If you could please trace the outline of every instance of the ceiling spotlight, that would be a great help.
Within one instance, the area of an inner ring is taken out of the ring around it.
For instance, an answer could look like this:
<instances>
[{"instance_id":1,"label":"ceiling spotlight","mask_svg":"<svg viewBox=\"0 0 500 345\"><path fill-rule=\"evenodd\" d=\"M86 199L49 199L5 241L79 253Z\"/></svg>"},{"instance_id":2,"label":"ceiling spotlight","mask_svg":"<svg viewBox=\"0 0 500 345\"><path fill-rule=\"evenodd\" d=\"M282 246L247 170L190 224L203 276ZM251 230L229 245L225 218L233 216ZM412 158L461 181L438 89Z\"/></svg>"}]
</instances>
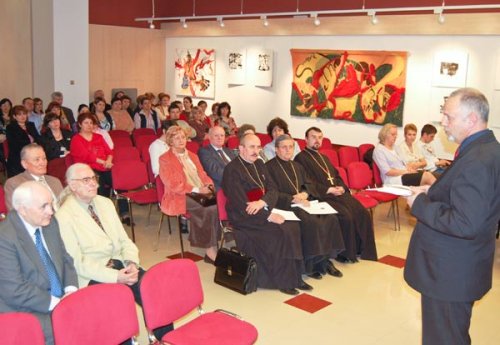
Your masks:
<instances>
[{"instance_id":1,"label":"ceiling spotlight","mask_svg":"<svg viewBox=\"0 0 500 345\"><path fill-rule=\"evenodd\" d=\"M263 20L263 24L266 28L267 27L269 26L269 22L267 18L267 16L263 15L265 16L261 16L261 20Z\"/></svg>"},{"instance_id":2,"label":"ceiling spotlight","mask_svg":"<svg viewBox=\"0 0 500 345\"><path fill-rule=\"evenodd\" d=\"M155 27L154 23L152 19L151 19L149 20L148 21L150 30L151 29L155 29Z\"/></svg>"},{"instance_id":3,"label":"ceiling spotlight","mask_svg":"<svg viewBox=\"0 0 500 345\"><path fill-rule=\"evenodd\" d=\"M434 14L436 14L438 15L438 19L437 19L439 24L443 24L445 23L445 19L443 11L443 8L436 8L438 9L434 9Z\"/></svg>"},{"instance_id":4,"label":"ceiling spotlight","mask_svg":"<svg viewBox=\"0 0 500 345\"><path fill-rule=\"evenodd\" d=\"M181 22L182 27L185 29L187 29L188 25L185 18L181 18L180 22Z\"/></svg>"},{"instance_id":5,"label":"ceiling spotlight","mask_svg":"<svg viewBox=\"0 0 500 345\"><path fill-rule=\"evenodd\" d=\"M217 20L219 24L220 27L223 28L225 27L225 25L223 21L223 18L222 17L218 17Z\"/></svg>"},{"instance_id":6,"label":"ceiling spotlight","mask_svg":"<svg viewBox=\"0 0 500 345\"><path fill-rule=\"evenodd\" d=\"M313 22L315 26L319 26L321 23L317 13L313 13L309 16L312 16L310 17L315 19L314 20Z\"/></svg>"},{"instance_id":7,"label":"ceiling spotlight","mask_svg":"<svg viewBox=\"0 0 500 345\"><path fill-rule=\"evenodd\" d=\"M379 23L378 17L376 16L376 12L374 11L368 11L367 15L368 14L371 18L370 20L372 25L375 25Z\"/></svg>"}]
</instances>

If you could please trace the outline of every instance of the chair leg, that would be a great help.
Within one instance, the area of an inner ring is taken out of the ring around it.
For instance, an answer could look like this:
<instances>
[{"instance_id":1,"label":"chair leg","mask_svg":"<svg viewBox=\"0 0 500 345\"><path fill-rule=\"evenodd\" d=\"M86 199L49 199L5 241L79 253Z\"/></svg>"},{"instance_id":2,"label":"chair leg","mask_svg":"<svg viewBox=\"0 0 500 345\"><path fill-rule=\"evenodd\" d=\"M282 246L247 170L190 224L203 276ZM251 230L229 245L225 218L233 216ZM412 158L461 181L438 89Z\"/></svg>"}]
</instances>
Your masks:
<instances>
[{"instance_id":1,"label":"chair leg","mask_svg":"<svg viewBox=\"0 0 500 345\"><path fill-rule=\"evenodd\" d=\"M135 244L135 238L134 221L132 209L132 204L129 198L128 201L129 210L130 218L130 223L132 236L132 240Z\"/></svg>"},{"instance_id":2,"label":"chair leg","mask_svg":"<svg viewBox=\"0 0 500 345\"><path fill-rule=\"evenodd\" d=\"M225 228L221 221L220 223L221 229L221 236L219 249L223 248L225 241Z\"/></svg>"},{"instance_id":3,"label":"chair leg","mask_svg":"<svg viewBox=\"0 0 500 345\"><path fill-rule=\"evenodd\" d=\"M152 210L152 205L154 205L150 203L149 205L148 220L148 226L150 223L150 218Z\"/></svg>"},{"instance_id":4,"label":"chair leg","mask_svg":"<svg viewBox=\"0 0 500 345\"><path fill-rule=\"evenodd\" d=\"M397 223L397 230L400 231L400 222L399 207L399 203L398 205L399 198L394 201L395 203L396 210L395 211L395 215Z\"/></svg>"},{"instance_id":5,"label":"chair leg","mask_svg":"<svg viewBox=\"0 0 500 345\"><path fill-rule=\"evenodd\" d=\"M178 224L178 229L180 242L181 252L181 258L184 258L184 251L183 240L181 226L181 216L179 215L177 216Z\"/></svg>"},{"instance_id":6,"label":"chair leg","mask_svg":"<svg viewBox=\"0 0 500 345\"><path fill-rule=\"evenodd\" d=\"M169 235L173 234L172 233L171 225L170 220L170 216L167 216L168 225L169 229Z\"/></svg>"},{"instance_id":7,"label":"chair leg","mask_svg":"<svg viewBox=\"0 0 500 345\"><path fill-rule=\"evenodd\" d=\"M161 211L161 215L158 227L157 234L157 239L156 244L154 248L154 251L157 251L158 249L160 236L161 228L163 221L164 217L164 213L162 212Z\"/></svg>"}]
</instances>

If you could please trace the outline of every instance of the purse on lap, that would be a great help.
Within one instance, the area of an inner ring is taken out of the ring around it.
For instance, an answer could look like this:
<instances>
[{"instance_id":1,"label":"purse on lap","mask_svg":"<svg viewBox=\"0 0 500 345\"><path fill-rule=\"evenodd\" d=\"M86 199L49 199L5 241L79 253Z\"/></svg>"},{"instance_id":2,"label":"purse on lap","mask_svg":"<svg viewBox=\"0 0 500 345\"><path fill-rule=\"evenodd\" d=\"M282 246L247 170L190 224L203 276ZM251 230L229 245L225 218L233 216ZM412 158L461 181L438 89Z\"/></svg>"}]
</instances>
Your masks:
<instances>
[{"instance_id":1,"label":"purse on lap","mask_svg":"<svg viewBox=\"0 0 500 345\"><path fill-rule=\"evenodd\" d=\"M255 259L237 251L224 248L219 249L214 265L216 266L214 282L225 287L244 295L248 294L257 290L257 265Z\"/></svg>"},{"instance_id":2,"label":"purse on lap","mask_svg":"<svg viewBox=\"0 0 500 345\"><path fill-rule=\"evenodd\" d=\"M207 194L199 193L190 192L192 193L187 193L186 196L187 196L194 200L199 204L204 207L208 207L216 204L216 198L215 194L211 193Z\"/></svg>"}]
</instances>

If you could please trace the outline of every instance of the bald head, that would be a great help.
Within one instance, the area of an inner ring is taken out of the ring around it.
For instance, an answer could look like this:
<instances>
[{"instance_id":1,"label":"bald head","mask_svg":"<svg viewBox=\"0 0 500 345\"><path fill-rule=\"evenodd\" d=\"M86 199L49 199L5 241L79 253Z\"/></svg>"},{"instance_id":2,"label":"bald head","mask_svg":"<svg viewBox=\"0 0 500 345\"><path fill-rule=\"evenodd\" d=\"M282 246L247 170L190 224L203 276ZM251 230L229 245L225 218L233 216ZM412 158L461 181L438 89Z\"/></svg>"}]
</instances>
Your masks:
<instances>
[{"instance_id":1,"label":"bald head","mask_svg":"<svg viewBox=\"0 0 500 345\"><path fill-rule=\"evenodd\" d=\"M36 181L28 181L19 185L14 191L12 198L13 207L26 222L35 227L45 226L49 224L53 214L52 205L52 195L46 186Z\"/></svg>"},{"instance_id":2,"label":"bald head","mask_svg":"<svg viewBox=\"0 0 500 345\"><path fill-rule=\"evenodd\" d=\"M209 138L210 144L217 148L218 149L222 148L224 146L225 138L225 133L224 129L220 126L215 126L210 128L209 133Z\"/></svg>"}]
</instances>

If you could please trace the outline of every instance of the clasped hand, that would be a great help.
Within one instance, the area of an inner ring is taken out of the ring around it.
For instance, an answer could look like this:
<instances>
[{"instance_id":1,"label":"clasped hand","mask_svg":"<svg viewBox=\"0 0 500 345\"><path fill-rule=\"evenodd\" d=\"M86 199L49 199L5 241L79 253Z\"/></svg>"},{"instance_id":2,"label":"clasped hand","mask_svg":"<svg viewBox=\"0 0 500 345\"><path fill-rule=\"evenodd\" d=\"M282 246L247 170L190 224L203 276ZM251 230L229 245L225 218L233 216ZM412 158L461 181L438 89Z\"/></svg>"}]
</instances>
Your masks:
<instances>
[{"instance_id":1,"label":"clasped hand","mask_svg":"<svg viewBox=\"0 0 500 345\"><path fill-rule=\"evenodd\" d=\"M128 285L132 285L136 283L138 281L138 277L139 271L135 265L133 264L129 264L128 266L118 271L118 275L117 282L120 283Z\"/></svg>"},{"instance_id":2,"label":"clasped hand","mask_svg":"<svg viewBox=\"0 0 500 345\"><path fill-rule=\"evenodd\" d=\"M250 215L254 215L259 212L262 208L266 206L266 203L262 200L257 200L259 201L247 202L246 212Z\"/></svg>"}]
</instances>

